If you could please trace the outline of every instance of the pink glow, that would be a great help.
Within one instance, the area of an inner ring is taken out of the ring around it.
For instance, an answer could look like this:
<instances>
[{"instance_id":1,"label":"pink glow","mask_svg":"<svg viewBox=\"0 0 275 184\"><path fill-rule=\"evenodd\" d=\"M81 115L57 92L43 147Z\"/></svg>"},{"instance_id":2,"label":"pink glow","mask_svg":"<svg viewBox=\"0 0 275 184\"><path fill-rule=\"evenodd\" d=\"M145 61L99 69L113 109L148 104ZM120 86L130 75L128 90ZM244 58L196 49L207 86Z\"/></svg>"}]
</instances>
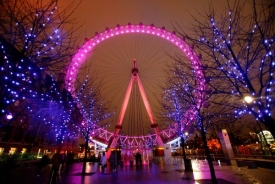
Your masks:
<instances>
[{"instance_id":1,"label":"pink glow","mask_svg":"<svg viewBox=\"0 0 275 184\"><path fill-rule=\"evenodd\" d=\"M182 38L177 37L174 33L167 31L163 28L157 28L152 25L148 26L140 24L134 25L129 24L125 26L118 26L114 28L110 29L98 34L92 38L87 40L85 43L78 51L74 56L68 68L66 76L66 87L72 94L74 97L75 86L74 88L76 78L79 70L81 66L86 60L87 54L91 52L97 44L114 36L117 36L121 34L127 34L131 33L142 34L149 34L153 36L158 36L158 37L168 41L173 44L184 53L191 63L192 64L196 74L196 79L198 86L195 87L198 89L204 91L205 87L205 81L203 73L200 66L202 65L200 60L198 56L194 51L192 47L187 44ZM203 99L205 93L201 92L200 94L197 94L197 107L201 106L201 101L198 99ZM122 110L119 118L118 125L124 115L125 110ZM193 119L195 115L193 109L189 109L194 113L190 113L190 118L188 119ZM146 108L149 115L150 112L149 103ZM155 121L151 114L150 117L151 123ZM122 105L125 106L126 101L126 97ZM131 92L128 88L126 95ZM146 98L146 94L144 98L142 99Z\"/></svg>"},{"instance_id":2,"label":"pink glow","mask_svg":"<svg viewBox=\"0 0 275 184\"><path fill-rule=\"evenodd\" d=\"M144 89L141 81L137 73L136 77L138 84L139 89L145 106L147 112L150 119L151 125L155 124L155 120L153 116L149 102ZM163 142L159 136L157 137L157 141L159 146L163 146ZM158 127L154 127L155 134L157 135L159 135L159 132Z\"/></svg>"},{"instance_id":3,"label":"pink glow","mask_svg":"<svg viewBox=\"0 0 275 184\"><path fill-rule=\"evenodd\" d=\"M128 103L132 88L133 80L134 82L134 77L132 76L129 82L125 96L122 106L119 117L117 124L118 125L122 125L122 123L125 113Z\"/></svg>"},{"instance_id":4,"label":"pink glow","mask_svg":"<svg viewBox=\"0 0 275 184\"><path fill-rule=\"evenodd\" d=\"M78 71L81 66L85 61L87 54L99 43L113 36L121 34L135 33L140 34L144 34L142 33L154 35L165 39L169 41L176 46L185 53L193 65L201 65L200 61L198 57L191 47L186 44L184 40L178 37L172 33L161 28L157 28L152 25L148 26L144 25L128 25L126 26L121 26L111 29L105 31L88 40L78 51L73 58L71 63L70 63L66 78L67 78L67 89L72 92L74 91L74 87L75 79L77 75ZM203 75L199 72L197 78L200 81L204 79ZM194 70L200 70L199 68ZM117 31L120 30L120 32ZM203 82L204 85L204 80Z\"/></svg>"},{"instance_id":5,"label":"pink glow","mask_svg":"<svg viewBox=\"0 0 275 184\"><path fill-rule=\"evenodd\" d=\"M138 85L143 101L147 112L150 119L151 124L155 124L155 120L152 113L151 108L144 89L141 81L138 75L138 69L136 65L136 61L134 60L133 62L132 75L128 85L123 103L121 109L118 121L116 127L118 127L122 125L122 123L125 113L128 103L132 88L133 82L135 80L137 80ZM113 148L116 146L118 138L117 136L120 130L121 129L117 128L115 128L114 138L111 144L111 148ZM159 136L158 136L157 139L158 145L163 146L163 142ZM159 135L159 132L158 127L154 127L155 134L157 135Z\"/></svg>"},{"instance_id":6,"label":"pink glow","mask_svg":"<svg viewBox=\"0 0 275 184\"><path fill-rule=\"evenodd\" d=\"M155 120L152 113L147 97L141 81L137 73L136 79L137 77L138 86L143 100L145 107L150 119L151 124L154 124L155 122Z\"/></svg>"}]
</instances>

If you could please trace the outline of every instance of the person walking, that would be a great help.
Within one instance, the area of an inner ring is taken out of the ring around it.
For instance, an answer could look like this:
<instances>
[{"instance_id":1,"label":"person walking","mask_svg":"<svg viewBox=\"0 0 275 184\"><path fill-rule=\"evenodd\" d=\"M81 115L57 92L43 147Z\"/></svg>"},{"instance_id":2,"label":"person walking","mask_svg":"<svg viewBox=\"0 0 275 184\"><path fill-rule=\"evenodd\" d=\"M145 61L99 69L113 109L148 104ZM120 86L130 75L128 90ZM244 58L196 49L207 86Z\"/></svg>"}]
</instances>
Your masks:
<instances>
[{"instance_id":1,"label":"person walking","mask_svg":"<svg viewBox=\"0 0 275 184\"><path fill-rule=\"evenodd\" d=\"M68 173L74 161L74 156L75 156L74 152L70 151L72 152L69 152L67 155L66 166L65 170L65 174L69 174Z\"/></svg>"},{"instance_id":2,"label":"person walking","mask_svg":"<svg viewBox=\"0 0 275 184\"><path fill-rule=\"evenodd\" d=\"M41 170L44 170L49 163L49 158L47 154L44 154L40 160L39 163L37 170L37 176L39 177L42 173L43 171Z\"/></svg>"},{"instance_id":3,"label":"person walking","mask_svg":"<svg viewBox=\"0 0 275 184\"><path fill-rule=\"evenodd\" d=\"M111 168L112 172L116 172L117 170L117 156L115 151L112 151L110 156Z\"/></svg>"},{"instance_id":4,"label":"person walking","mask_svg":"<svg viewBox=\"0 0 275 184\"><path fill-rule=\"evenodd\" d=\"M100 161L102 169L102 173L106 172L105 171L105 169L107 165L107 159L104 151L103 153L100 159L102 159Z\"/></svg>"},{"instance_id":5,"label":"person walking","mask_svg":"<svg viewBox=\"0 0 275 184\"><path fill-rule=\"evenodd\" d=\"M141 167L142 163L142 156L138 151L138 156L137 161L138 159L138 165L140 165Z\"/></svg>"},{"instance_id":6,"label":"person walking","mask_svg":"<svg viewBox=\"0 0 275 184\"><path fill-rule=\"evenodd\" d=\"M59 169L61 162L61 154L57 152L57 153L54 154L52 158L52 168L50 172L49 179L49 183L51 184L55 184L56 182L57 177Z\"/></svg>"},{"instance_id":7,"label":"person walking","mask_svg":"<svg viewBox=\"0 0 275 184\"><path fill-rule=\"evenodd\" d=\"M60 171L63 172L64 166L67 162L67 153L62 153L61 156L61 166Z\"/></svg>"},{"instance_id":8,"label":"person walking","mask_svg":"<svg viewBox=\"0 0 275 184\"><path fill-rule=\"evenodd\" d=\"M138 151L135 155L135 163L137 167L138 165Z\"/></svg>"}]
</instances>

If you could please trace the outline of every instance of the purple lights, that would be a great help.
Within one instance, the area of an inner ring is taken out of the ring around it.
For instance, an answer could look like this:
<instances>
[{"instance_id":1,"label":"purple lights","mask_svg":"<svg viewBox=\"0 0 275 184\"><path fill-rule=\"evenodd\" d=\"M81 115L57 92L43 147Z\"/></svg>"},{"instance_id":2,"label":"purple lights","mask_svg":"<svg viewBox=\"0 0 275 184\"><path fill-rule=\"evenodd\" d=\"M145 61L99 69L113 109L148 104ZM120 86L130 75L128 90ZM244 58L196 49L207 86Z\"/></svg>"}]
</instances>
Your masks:
<instances>
[{"instance_id":1,"label":"purple lights","mask_svg":"<svg viewBox=\"0 0 275 184\"><path fill-rule=\"evenodd\" d=\"M196 78L197 84L196 88L198 92L197 97L197 106L201 106L201 100L204 96L205 83L205 79L202 70L200 58L194 51L192 46L189 46L185 41L185 40L176 36L175 32L166 31L164 27L162 28L158 28L153 25L144 25L140 24L134 25L130 24L124 26L118 25L114 28L106 28L103 32L94 34L96 35L90 39L85 39L86 42L82 46L74 56L68 68L66 76L66 88L71 92L74 97L75 95L75 81L77 77L79 70L86 60L87 54L92 54L92 50L100 43L112 37L117 36L124 34L146 34L159 37L160 38L166 40L177 47L181 51L184 53L191 63L193 67L193 69L196 74ZM189 109L188 113L186 113L186 116L189 116L189 120L193 119L196 113L193 109ZM167 134L167 130L165 130L161 133Z\"/></svg>"},{"instance_id":2,"label":"purple lights","mask_svg":"<svg viewBox=\"0 0 275 184\"><path fill-rule=\"evenodd\" d=\"M193 66L193 67L197 74L197 80L200 85L200 91L204 89L204 77L201 71L201 63L199 58L190 46L186 44L184 40L176 36L175 33L169 32L162 28L157 28L152 25L148 26L139 24L135 25L129 24L125 26L118 26L114 28L110 29L106 29L104 32L96 34L93 38L85 40L86 42L78 51L74 56L67 72L66 80L67 82L66 86L69 91L74 92L74 84L78 71L81 66L85 61L87 54L91 52L94 47L101 42L111 37L120 35L121 34L127 34L131 33L142 34L149 34L154 35L167 40L172 43L180 49L189 59Z\"/></svg>"}]
</instances>

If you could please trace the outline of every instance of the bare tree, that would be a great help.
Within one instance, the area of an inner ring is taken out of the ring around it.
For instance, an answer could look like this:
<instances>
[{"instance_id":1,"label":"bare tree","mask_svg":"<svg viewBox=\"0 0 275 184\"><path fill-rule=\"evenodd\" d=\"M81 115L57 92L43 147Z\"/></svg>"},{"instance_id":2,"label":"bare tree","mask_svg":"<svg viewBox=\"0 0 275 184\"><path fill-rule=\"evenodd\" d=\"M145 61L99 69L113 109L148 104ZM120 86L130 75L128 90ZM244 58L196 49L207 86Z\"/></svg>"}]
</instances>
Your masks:
<instances>
[{"instance_id":1,"label":"bare tree","mask_svg":"<svg viewBox=\"0 0 275 184\"><path fill-rule=\"evenodd\" d=\"M79 126L78 127L79 136L84 137L85 143L85 147L84 160L82 170L82 175L86 175L86 167L87 157L88 145L91 140L92 132L94 130L98 128L99 128L99 123L108 118L111 114L107 106L107 103L102 100L100 91L101 87L101 82L95 83L91 78L95 77L95 75L93 75L88 81L88 76L81 85L81 87L76 89L75 101L76 101L80 110L80 112L83 116L83 120Z\"/></svg>"},{"instance_id":2,"label":"bare tree","mask_svg":"<svg viewBox=\"0 0 275 184\"><path fill-rule=\"evenodd\" d=\"M1 10L0 15L1 19L0 24L0 35L19 51L20 56L29 59L37 65L45 69L52 74L59 73L60 69L68 64L76 50L76 42L78 38L75 33L80 26L75 26L77 20L71 16L78 6L81 1L77 3L73 1L66 7L58 7L58 0L48 0L50 1L36 0L29 1L21 0L2 0L0 3L0 8Z\"/></svg>"},{"instance_id":3,"label":"bare tree","mask_svg":"<svg viewBox=\"0 0 275 184\"><path fill-rule=\"evenodd\" d=\"M189 65L179 58L172 66L168 66L167 73L167 81L162 88L163 90L162 101L160 101L162 109L161 114L165 117L171 122L170 126L175 126L178 132L178 136L180 137L182 145L183 156L185 168L185 171L189 171L190 169L188 165L184 146L185 142L184 131L185 133L187 128L191 125L192 129L196 129L198 126L193 122L197 119L196 117L200 109L201 105L198 101L198 97L196 97L196 94L201 94L201 92L196 91L196 83L193 79L194 74L191 69L190 65ZM213 180L216 181L214 169L211 169L213 177ZM201 125L204 129L203 122ZM202 136L205 138L207 136ZM205 131L202 132L205 134ZM199 132L201 131L199 128Z\"/></svg>"},{"instance_id":4,"label":"bare tree","mask_svg":"<svg viewBox=\"0 0 275 184\"><path fill-rule=\"evenodd\" d=\"M23 0L2 0L0 3L0 39L1 71L0 80L1 84L0 91L0 100L1 106L0 117L1 121L8 112L7 108L12 105L17 101L23 101L28 98L40 99L48 99L56 94L52 94L57 90L58 86L50 86L57 78L54 79L60 71L64 72L65 67L70 60L76 49L76 42L78 37L74 33L79 27L73 25L78 22L71 16L80 3L73 2L66 7L59 8L57 0L44 1L40 0L25 1Z\"/></svg>"},{"instance_id":5,"label":"bare tree","mask_svg":"<svg viewBox=\"0 0 275 184\"><path fill-rule=\"evenodd\" d=\"M185 169L186 172L191 171L192 171L192 167L189 163L187 159L185 149L185 145L187 138L185 134L188 129L189 134L190 133L194 130L193 126L191 130L187 128L189 124L181 120L185 119L184 118L185 112L188 111L187 104L183 103L184 98L182 97L183 93L180 93L176 90L180 90L178 84L178 80L172 82L168 76L167 82L161 87L163 91L162 98L159 102L161 105L161 118L167 122L168 122L168 127L174 129L176 129L177 133L177 137L178 135L180 137L182 150Z\"/></svg>"},{"instance_id":6,"label":"bare tree","mask_svg":"<svg viewBox=\"0 0 275 184\"><path fill-rule=\"evenodd\" d=\"M257 0L243 0L241 1L228 1L224 14L216 14L216 10L210 4L209 10L204 13L200 13L200 17L193 17L195 23L187 29L183 29L179 26L175 26L176 31L185 38L188 43L196 46L196 52L202 55L203 68L207 84L215 93L220 95L220 97L227 98L226 104L235 110L237 116L247 114L251 114L266 126L275 138L274 105L274 100L275 80L274 75L275 67L274 54L275 46L274 42L275 36L275 12L275 5L274 1ZM252 103L242 103L247 95L253 98Z\"/></svg>"},{"instance_id":7,"label":"bare tree","mask_svg":"<svg viewBox=\"0 0 275 184\"><path fill-rule=\"evenodd\" d=\"M218 122L222 122L229 123L228 120L232 121L232 119L228 117L233 115L230 113L232 110L230 106L225 105L226 99L218 94L216 94L214 90L209 87L198 88L196 73L190 64L180 57L174 57L175 64L168 66L167 73L167 81L163 88L164 90L162 105L162 109L164 114L167 118L178 122L178 128L182 135L188 126L188 128L193 127L193 131L199 132L202 138L211 174L212 182L217 183L214 169L209 149L207 143L207 131L214 125Z\"/></svg>"}]
</instances>

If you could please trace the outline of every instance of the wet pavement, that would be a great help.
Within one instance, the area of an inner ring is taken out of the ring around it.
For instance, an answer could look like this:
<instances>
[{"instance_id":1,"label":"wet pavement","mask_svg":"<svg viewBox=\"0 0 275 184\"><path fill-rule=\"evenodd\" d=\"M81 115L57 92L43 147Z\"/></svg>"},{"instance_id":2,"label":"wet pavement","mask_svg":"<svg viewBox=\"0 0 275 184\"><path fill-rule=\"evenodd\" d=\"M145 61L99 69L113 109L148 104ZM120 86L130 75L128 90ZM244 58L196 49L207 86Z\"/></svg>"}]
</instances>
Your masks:
<instances>
[{"instance_id":1,"label":"wet pavement","mask_svg":"<svg viewBox=\"0 0 275 184\"><path fill-rule=\"evenodd\" d=\"M168 184L175 184L179 183L184 184L207 184L211 183L208 165L205 161L192 160L193 172L184 172L183 164L181 163L170 165L161 165L155 164L139 166L131 166L127 165L118 167L116 172L112 172L108 165L104 173L102 173L101 167L96 163L87 163L86 172L85 176L81 176L82 167L83 163L81 162L74 163L67 174L65 172L59 172L58 176L55 183L62 184L110 184L159 184L163 183ZM246 167L229 166L223 163L219 166L216 162L214 166L219 184L275 184L275 170L259 168L255 169L249 169ZM18 166L5 176L1 174L0 183L3 184L45 184L50 183L48 179L51 165L46 166L48 167L42 169L38 177L37 172L37 166Z\"/></svg>"}]
</instances>

